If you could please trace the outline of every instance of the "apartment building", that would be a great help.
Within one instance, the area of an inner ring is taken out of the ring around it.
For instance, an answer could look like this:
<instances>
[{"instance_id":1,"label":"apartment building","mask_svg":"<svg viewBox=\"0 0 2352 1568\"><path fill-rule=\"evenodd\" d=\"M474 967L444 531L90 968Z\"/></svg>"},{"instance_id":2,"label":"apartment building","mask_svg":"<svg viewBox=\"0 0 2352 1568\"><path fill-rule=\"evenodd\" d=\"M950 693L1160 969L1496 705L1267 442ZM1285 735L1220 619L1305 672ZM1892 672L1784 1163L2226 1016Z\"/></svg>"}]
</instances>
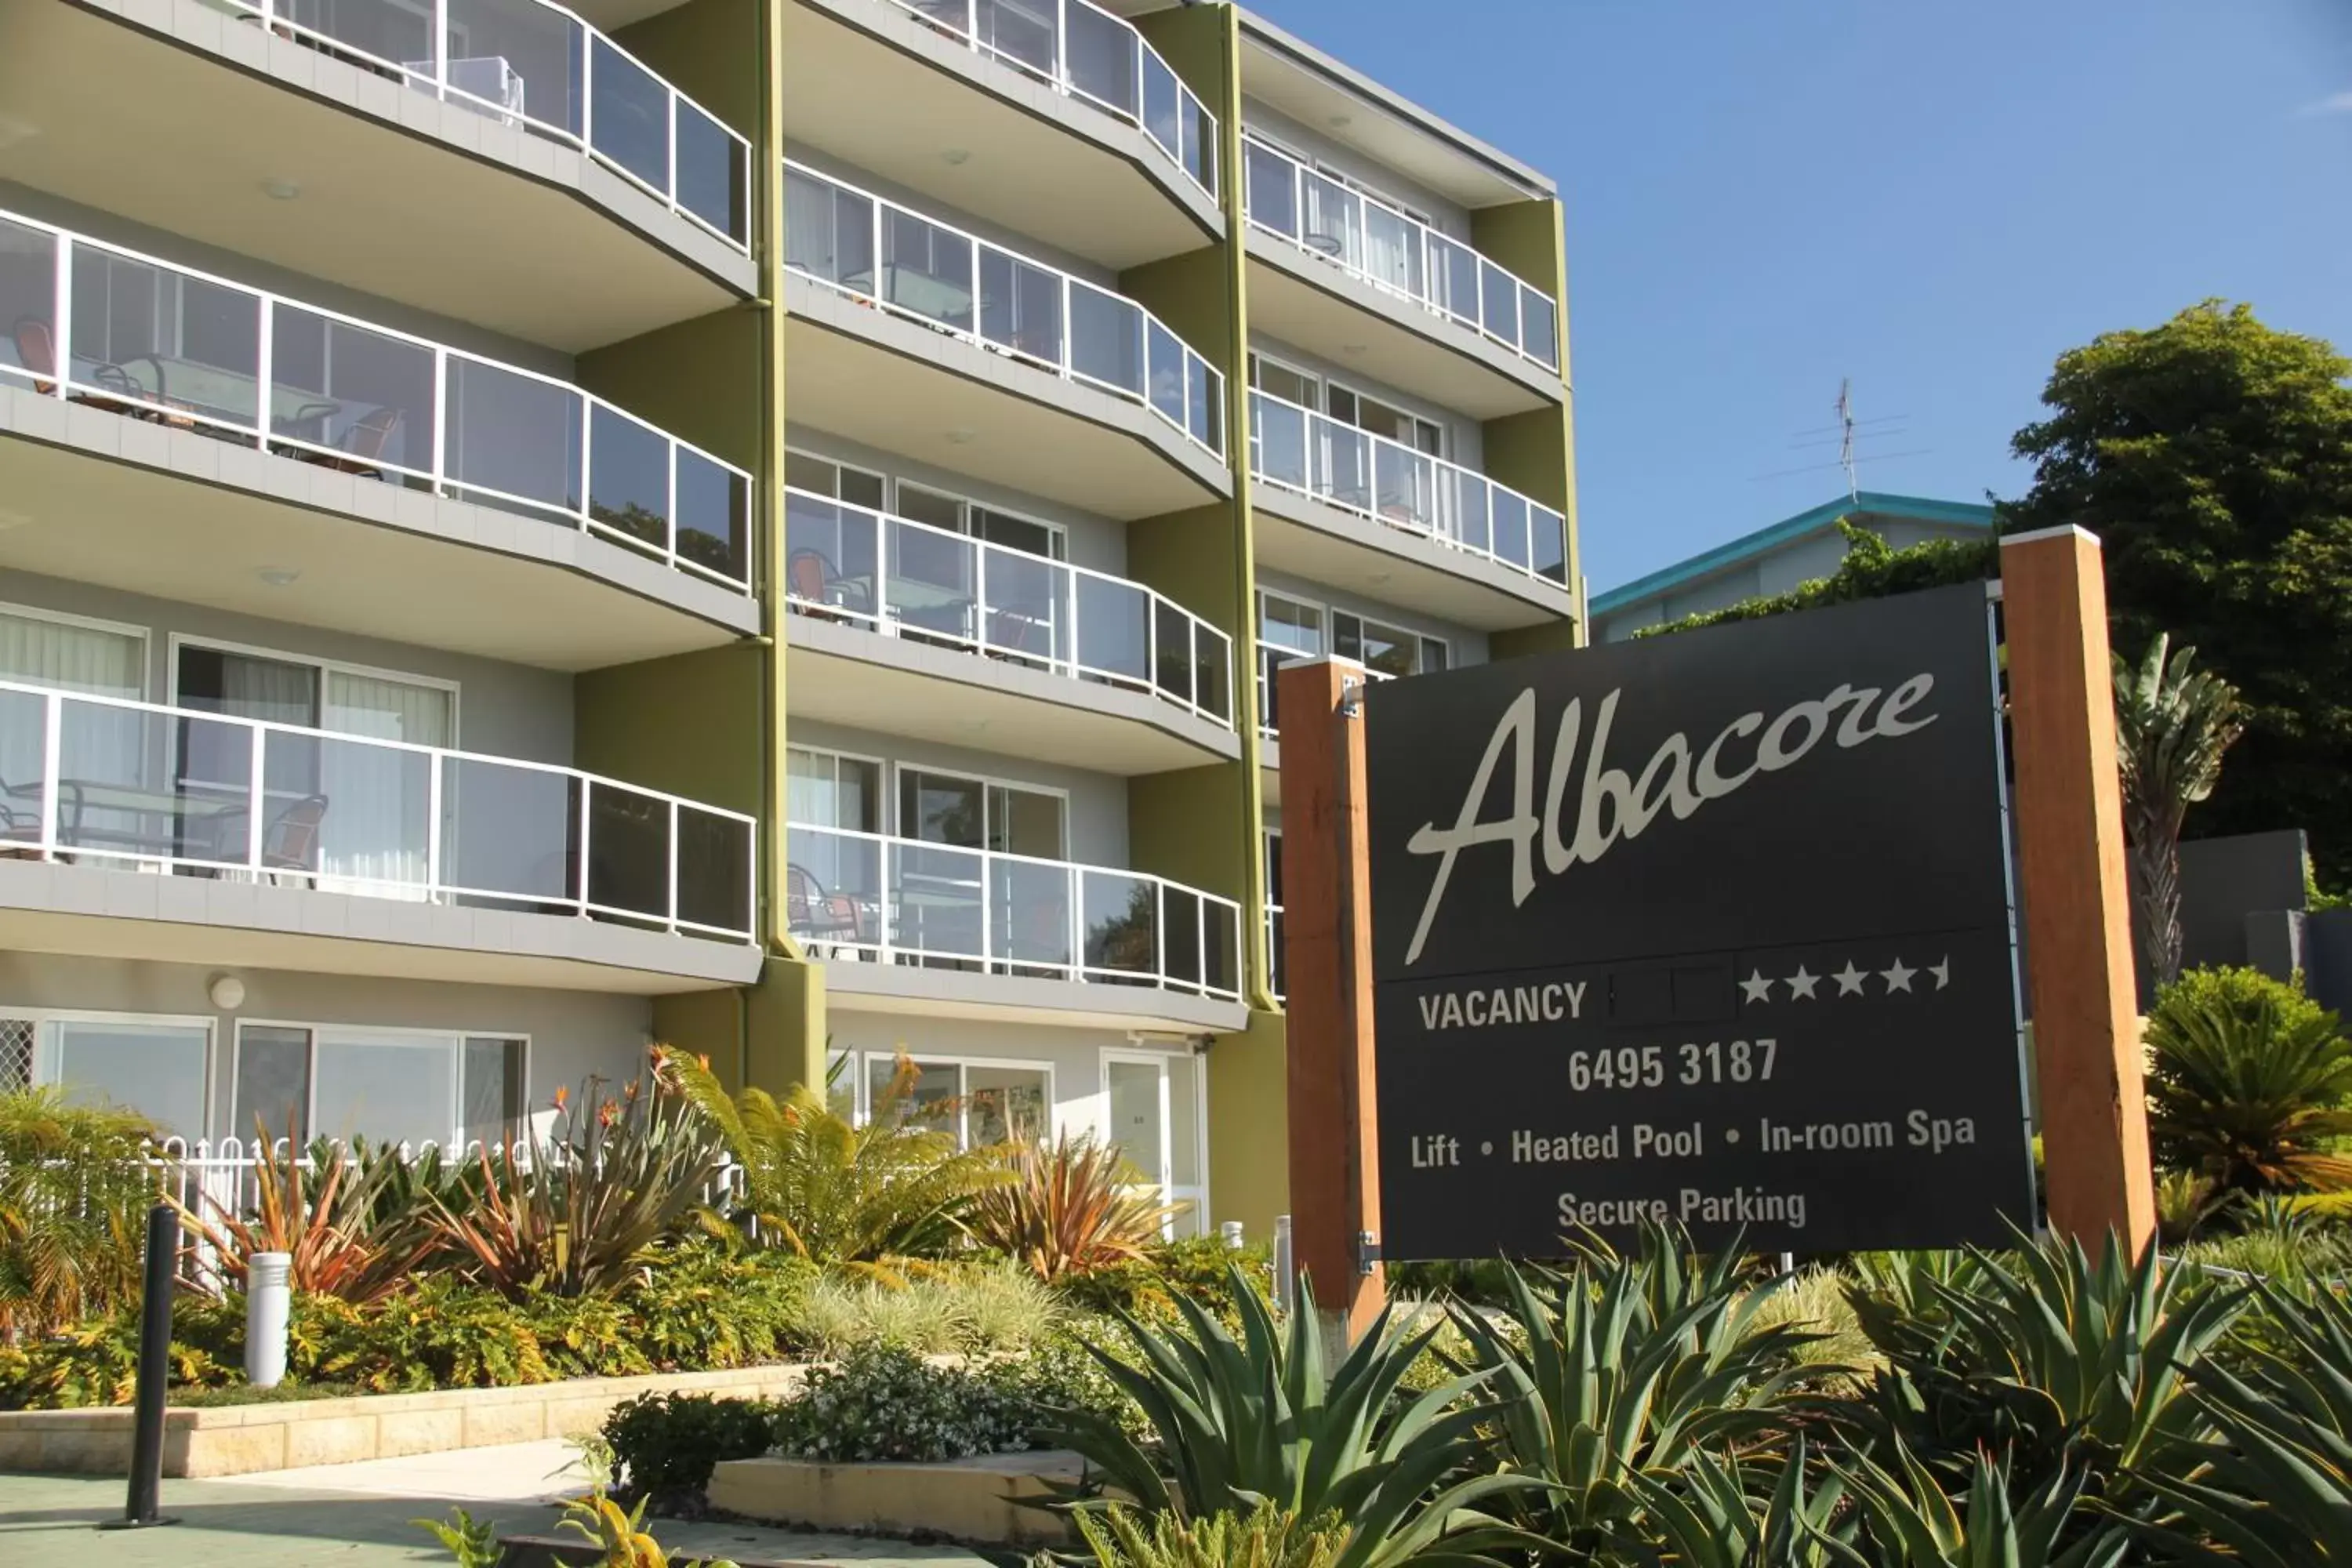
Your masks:
<instances>
[{"instance_id":1,"label":"apartment building","mask_svg":"<svg viewBox=\"0 0 2352 1568\"><path fill-rule=\"evenodd\" d=\"M1267 1226L1285 1200L1275 666L1331 654L1384 678L1573 642L1580 625L1559 206L1546 180L1235 6L1034 0L21 0L0 5L0 1073L129 1097L185 1135L219 1137L291 1119L310 1131L467 1138L514 1122L583 1071L624 1075L657 1037L767 1088L826 1077L845 1106L922 1117L966 1139L1093 1131L1189 1208L1182 1226ZM910 1100L888 1098L899 1058L918 1069Z\"/></svg>"}]
</instances>

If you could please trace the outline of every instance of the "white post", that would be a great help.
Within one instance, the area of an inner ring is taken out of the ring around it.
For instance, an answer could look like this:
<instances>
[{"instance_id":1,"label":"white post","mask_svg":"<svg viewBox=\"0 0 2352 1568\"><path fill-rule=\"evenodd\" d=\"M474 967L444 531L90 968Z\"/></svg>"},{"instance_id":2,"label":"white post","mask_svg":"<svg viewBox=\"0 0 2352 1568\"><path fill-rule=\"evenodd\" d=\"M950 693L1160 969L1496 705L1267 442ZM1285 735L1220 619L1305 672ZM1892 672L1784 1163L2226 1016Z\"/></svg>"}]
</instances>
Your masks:
<instances>
[{"instance_id":1,"label":"white post","mask_svg":"<svg viewBox=\"0 0 2352 1568\"><path fill-rule=\"evenodd\" d=\"M286 1368L288 1327L290 1303L290 1254L283 1252L259 1252L251 1255L248 1261L246 1325L246 1370L248 1382L257 1388L272 1388L283 1380Z\"/></svg>"},{"instance_id":2,"label":"white post","mask_svg":"<svg viewBox=\"0 0 2352 1568\"><path fill-rule=\"evenodd\" d=\"M1274 1300L1278 1310L1287 1314L1294 1306L1293 1294L1296 1268L1291 1215L1285 1214L1276 1218L1273 1248Z\"/></svg>"}]
</instances>

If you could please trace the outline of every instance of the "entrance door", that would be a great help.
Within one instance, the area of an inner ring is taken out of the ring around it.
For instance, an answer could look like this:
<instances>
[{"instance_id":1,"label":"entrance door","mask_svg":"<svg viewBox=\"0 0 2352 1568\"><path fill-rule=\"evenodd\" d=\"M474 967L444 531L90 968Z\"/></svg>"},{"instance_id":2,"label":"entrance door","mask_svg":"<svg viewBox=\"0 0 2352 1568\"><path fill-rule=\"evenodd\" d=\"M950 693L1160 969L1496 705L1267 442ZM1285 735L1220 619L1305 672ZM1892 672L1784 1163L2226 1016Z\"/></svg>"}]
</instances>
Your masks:
<instances>
[{"instance_id":1,"label":"entrance door","mask_svg":"<svg viewBox=\"0 0 2352 1568\"><path fill-rule=\"evenodd\" d=\"M1105 1136L1166 1201L1184 1205L1165 1228L1170 1237L1205 1234L1208 1228L1202 1091L1197 1058L1190 1055L1105 1052L1104 1089L1107 1111Z\"/></svg>"}]
</instances>

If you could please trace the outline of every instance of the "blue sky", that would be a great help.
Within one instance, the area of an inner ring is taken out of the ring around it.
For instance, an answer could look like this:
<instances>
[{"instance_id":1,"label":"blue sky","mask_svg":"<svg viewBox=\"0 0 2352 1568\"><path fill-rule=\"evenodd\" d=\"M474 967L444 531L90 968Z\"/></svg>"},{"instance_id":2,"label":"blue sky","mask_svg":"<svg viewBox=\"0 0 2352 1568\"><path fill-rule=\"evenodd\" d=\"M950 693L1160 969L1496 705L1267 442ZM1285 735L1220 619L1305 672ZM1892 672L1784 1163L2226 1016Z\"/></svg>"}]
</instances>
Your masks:
<instances>
[{"instance_id":1,"label":"blue sky","mask_svg":"<svg viewBox=\"0 0 2352 1568\"><path fill-rule=\"evenodd\" d=\"M2250 301L2270 323L2352 344L2352 0L1251 0L1275 21L1556 178L1566 201L1580 498L1587 573L1595 592L1837 496L1843 479L1834 469L1759 479L1835 458L1834 447L1790 448L1799 433L1829 425L1841 376L1853 377L1857 416L1906 415L1906 434L1862 447L1925 454L1862 465L1864 488L1967 500L2021 492L2030 475L2007 455L2009 436L2032 418L2054 356L2107 329L2151 324L2210 294Z\"/></svg>"}]
</instances>

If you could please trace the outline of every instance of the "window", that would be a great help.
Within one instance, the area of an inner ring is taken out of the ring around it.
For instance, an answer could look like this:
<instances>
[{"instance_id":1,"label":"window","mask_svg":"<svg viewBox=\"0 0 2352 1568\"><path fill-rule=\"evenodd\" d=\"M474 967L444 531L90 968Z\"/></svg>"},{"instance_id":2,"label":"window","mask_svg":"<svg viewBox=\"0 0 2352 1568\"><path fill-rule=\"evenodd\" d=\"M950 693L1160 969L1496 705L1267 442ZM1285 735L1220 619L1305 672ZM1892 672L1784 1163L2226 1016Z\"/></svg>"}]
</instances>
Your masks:
<instances>
[{"instance_id":1,"label":"window","mask_svg":"<svg viewBox=\"0 0 2352 1568\"><path fill-rule=\"evenodd\" d=\"M910 520L1046 559L1066 559L1066 531L1056 525L1037 521L902 479L897 485L898 514Z\"/></svg>"},{"instance_id":2,"label":"window","mask_svg":"<svg viewBox=\"0 0 2352 1568\"><path fill-rule=\"evenodd\" d=\"M1333 654L1355 661L1380 674L1403 676L1448 668L1448 647L1442 639L1426 637L1347 612L1333 612Z\"/></svg>"},{"instance_id":3,"label":"window","mask_svg":"<svg viewBox=\"0 0 2352 1568\"><path fill-rule=\"evenodd\" d=\"M1250 382L1253 387L1272 396L1317 411L1323 407L1321 380L1314 374L1253 352L1249 358Z\"/></svg>"},{"instance_id":4,"label":"window","mask_svg":"<svg viewBox=\"0 0 2352 1568\"><path fill-rule=\"evenodd\" d=\"M0 680L137 701L146 697L147 640L143 628L0 606ZM133 711L87 704L68 704L63 717L58 763L67 776L127 783L140 779L144 766L147 720ZM29 695L0 693L0 789L9 790L11 811L0 820L0 835L19 839L35 837L46 762L46 704Z\"/></svg>"},{"instance_id":5,"label":"window","mask_svg":"<svg viewBox=\"0 0 2352 1568\"><path fill-rule=\"evenodd\" d=\"M899 835L919 841L1052 859L1064 858L1065 798L1059 794L902 765L898 769Z\"/></svg>"},{"instance_id":6,"label":"window","mask_svg":"<svg viewBox=\"0 0 2352 1568\"><path fill-rule=\"evenodd\" d=\"M146 689L146 634L143 628L59 616L13 606L0 607L0 679L132 700L143 700Z\"/></svg>"},{"instance_id":7,"label":"window","mask_svg":"<svg viewBox=\"0 0 2352 1568\"><path fill-rule=\"evenodd\" d=\"M1284 664L1298 659L1320 658L1324 654L1323 611L1318 606L1270 591L1259 591L1258 659L1259 707L1261 726L1269 732L1278 730L1276 671Z\"/></svg>"},{"instance_id":8,"label":"window","mask_svg":"<svg viewBox=\"0 0 2352 1568\"><path fill-rule=\"evenodd\" d=\"M194 1141L205 1134L212 1054L212 1026L207 1020L96 1015L47 1015L8 1013L0 1021L17 1038L29 1031L33 1043L30 1079L34 1086L60 1086L69 1105L111 1104L136 1110L155 1123L162 1134Z\"/></svg>"},{"instance_id":9,"label":"window","mask_svg":"<svg viewBox=\"0 0 2352 1568\"><path fill-rule=\"evenodd\" d=\"M1017 1140L1040 1141L1053 1137L1053 1074L1046 1064L925 1056L903 1058L896 1052L863 1052L862 1100L856 1109L856 1119L866 1121L887 1109L898 1121L950 1132L965 1150ZM859 1057L845 1051L845 1077L854 1076ZM836 1082L834 1106L840 1110L846 1099Z\"/></svg>"},{"instance_id":10,"label":"window","mask_svg":"<svg viewBox=\"0 0 2352 1568\"><path fill-rule=\"evenodd\" d=\"M881 475L796 450L788 450L786 457L786 483L793 488L877 511L885 510L885 480Z\"/></svg>"},{"instance_id":11,"label":"window","mask_svg":"<svg viewBox=\"0 0 2352 1568\"><path fill-rule=\"evenodd\" d=\"M1328 414L1334 419L1433 457L1444 457L1444 430L1440 425L1371 396L1335 384L1328 388Z\"/></svg>"},{"instance_id":12,"label":"window","mask_svg":"<svg viewBox=\"0 0 2352 1568\"><path fill-rule=\"evenodd\" d=\"M873 833L882 831L880 763L802 746L788 748L788 785L787 819L791 824Z\"/></svg>"},{"instance_id":13,"label":"window","mask_svg":"<svg viewBox=\"0 0 2352 1568\"><path fill-rule=\"evenodd\" d=\"M427 890L433 761L420 752L278 736L266 750L261 855L264 865L320 873L319 888L389 896L400 889ZM457 742L457 688L412 677L258 651L188 642L176 646L173 688L177 705L184 709L415 745L449 748ZM177 723L182 793L242 805L253 766L251 734L243 728L184 719ZM241 834L236 843L187 848L201 857L244 858ZM192 814L192 824L211 819Z\"/></svg>"},{"instance_id":14,"label":"window","mask_svg":"<svg viewBox=\"0 0 2352 1568\"><path fill-rule=\"evenodd\" d=\"M525 1117L527 1041L514 1037L247 1022L239 1025L231 1135L309 1142L313 1137L453 1146L514 1140Z\"/></svg>"}]
</instances>

